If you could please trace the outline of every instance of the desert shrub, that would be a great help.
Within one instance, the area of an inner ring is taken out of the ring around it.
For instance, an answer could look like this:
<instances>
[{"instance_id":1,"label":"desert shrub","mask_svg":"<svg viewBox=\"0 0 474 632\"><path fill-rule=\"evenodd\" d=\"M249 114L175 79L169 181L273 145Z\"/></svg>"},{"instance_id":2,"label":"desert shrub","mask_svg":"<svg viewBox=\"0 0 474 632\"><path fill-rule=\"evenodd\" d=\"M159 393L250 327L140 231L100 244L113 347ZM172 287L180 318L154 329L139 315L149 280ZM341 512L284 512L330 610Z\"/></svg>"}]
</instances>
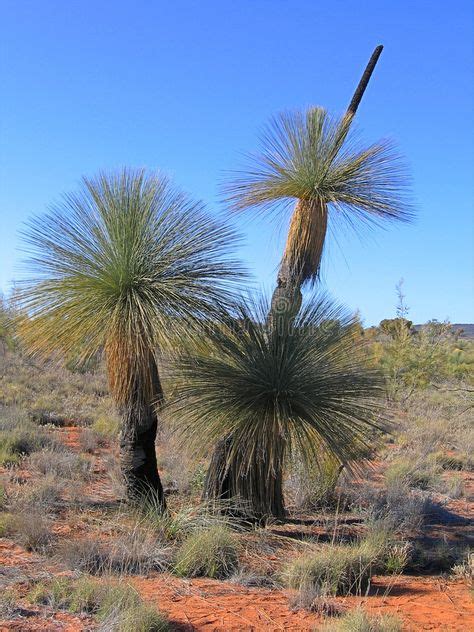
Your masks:
<instances>
[{"instance_id":1,"label":"desert shrub","mask_svg":"<svg viewBox=\"0 0 474 632\"><path fill-rule=\"evenodd\" d=\"M60 480L53 474L47 474L35 480L31 480L25 485L20 486L12 496L10 504L13 511L27 512L32 511L44 514L49 513L53 510L60 504L64 487L64 482Z\"/></svg>"},{"instance_id":2,"label":"desert shrub","mask_svg":"<svg viewBox=\"0 0 474 632\"><path fill-rule=\"evenodd\" d=\"M252 570L243 568L245 569L239 569L229 577L228 581L232 583L247 587L255 587L275 589L276 588L280 588L280 584L272 575L268 574L258 573Z\"/></svg>"},{"instance_id":3,"label":"desert shrub","mask_svg":"<svg viewBox=\"0 0 474 632\"><path fill-rule=\"evenodd\" d=\"M52 526L52 522L49 516L43 514L42 512L27 510L11 515L8 530L17 542L28 550L38 552L44 552L51 544L53 539Z\"/></svg>"},{"instance_id":4,"label":"desert shrub","mask_svg":"<svg viewBox=\"0 0 474 632\"><path fill-rule=\"evenodd\" d=\"M9 536L12 532L12 516L10 513L2 512L0 515L0 537L5 537Z\"/></svg>"},{"instance_id":5,"label":"desert shrub","mask_svg":"<svg viewBox=\"0 0 474 632\"><path fill-rule=\"evenodd\" d=\"M120 421L118 417L112 413L105 415L101 415L96 418L91 426L91 428L101 439L106 440L113 439L118 437L120 425Z\"/></svg>"},{"instance_id":6,"label":"desert shrub","mask_svg":"<svg viewBox=\"0 0 474 632\"><path fill-rule=\"evenodd\" d=\"M0 357L0 367L2 375L2 388L0 392L0 406L15 406L25 410L47 413L51 412L54 416L77 420L95 419L107 415L114 408L108 392L104 371L102 369L94 374L81 375L72 373L55 362L45 362L33 361L25 354L8 352Z\"/></svg>"},{"instance_id":7,"label":"desert shrub","mask_svg":"<svg viewBox=\"0 0 474 632\"><path fill-rule=\"evenodd\" d=\"M431 489L435 489L440 483L440 469L434 462L420 458L400 457L392 462L387 468L385 472L385 482L388 487L405 483L410 487L426 490Z\"/></svg>"},{"instance_id":8,"label":"desert shrub","mask_svg":"<svg viewBox=\"0 0 474 632\"><path fill-rule=\"evenodd\" d=\"M113 611L103 622L99 629L102 632L109 632L113 630L117 632L170 632L172 628L164 615L154 607L146 604L141 603L124 611L117 610Z\"/></svg>"},{"instance_id":9,"label":"desert shrub","mask_svg":"<svg viewBox=\"0 0 474 632\"><path fill-rule=\"evenodd\" d=\"M472 581L474 578L474 551L467 550L465 554L464 558L457 563L452 566L451 572L454 577L459 578L466 579Z\"/></svg>"},{"instance_id":10,"label":"desert shrub","mask_svg":"<svg viewBox=\"0 0 474 632\"><path fill-rule=\"evenodd\" d=\"M0 511L4 510L7 504L7 492L5 487L1 482L0 485Z\"/></svg>"},{"instance_id":11,"label":"desert shrub","mask_svg":"<svg viewBox=\"0 0 474 632\"><path fill-rule=\"evenodd\" d=\"M98 621L103 623L102 629L113 630L120 632L144 632L167 631L169 627L165 617L154 608L143 603L138 593L129 585L94 580L88 577L83 577L77 580L61 577L48 582L38 583L30 592L28 597L31 602L48 606L54 609L60 609L79 614L84 613L95 617Z\"/></svg>"},{"instance_id":12,"label":"desert shrub","mask_svg":"<svg viewBox=\"0 0 474 632\"><path fill-rule=\"evenodd\" d=\"M9 619L14 616L17 609L17 606L15 596L11 590L3 590L0 594L0 619Z\"/></svg>"},{"instance_id":13,"label":"desert shrub","mask_svg":"<svg viewBox=\"0 0 474 632\"><path fill-rule=\"evenodd\" d=\"M243 526L236 520L231 517L232 511L241 509L232 502L225 501L194 504L184 504L174 511L163 512L159 499L156 494L150 492L136 507L139 518L143 519L155 532L159 539L166 541L181 541L193 533L215 527L222 526L237 530Z\"/></svg>"},{"instance_id":14,"label":"desert shrub","mask_svg":"<svg viewBox=\"0 0 474 632\"><path fill-rule=\"evenodd\" d=\"M432 458L434 459L435 463L439 465L443 470L461 471L470 469L471 465L469 456L466 454L447 454L442 452L438 452L433 454Z\"/></svg>"},{"instance_id":15,"label":"desert shrub","mask_svg":"<svg viewBox=\"0 0 474 632\"><path fill-rule=\"evenodd\" d=\"M294 594L290 596L289 603L291 609L296 611L299 610L305 610L316 613L321 616L332 617L341 615L344 611L342 606L333 598L321 591L321 588L313 586L309 587L304 586Z\"/></svg>"},{"instance_id":16,"label":"desert shrub","mask_svg":"<svg viewBox=\"0 0 474 632\"><path fill-rule=\"evenodd\" d=\"M49 449L45 449L31 455L29 459L29 465L32 471L44 475L55 476L64 480L74 479L75 480L86 480L90 477L92 469L92 463L82 456L67 451L61 452Z\"/></svg>"},{"instance_id":17,"label":"desert shrub","mask_svg":"<svg viewBox=\"0 0 474 632\"><path fill-rule=\"evenodd\" d=\"M102 447L106 444L106 440L103 435L90 428L84 428L81 433L79 439L80 446L82 451L87 453L92 454L100 447Z\"/></svg>"},{"instance_id":18,"label":"desert shrub","mask_svg":"<svg viewBox=\"0 0 474 632\"><path fill-rule=\"evenodd\" d=\"M424 518L428 512L431 505L430 497L424 492L410 489L405 480L397 478L384 488L379 489L369 484L360 486L354 493L353 506L367 512L368 520L383 520L387 526L402 533L417 531L423 523Z\"/></svg>"},{"instance_id":19,"label":"desert shrub","mask_svg":"<svg viewBox=\"0 0 474 632\"><path fill-rule=\"evenodd\" d=\"M338 620L324 626L323 630L326 632L401 632L402 628L402 622L398 617L391 615L370 615L361 608L356 608L343 616Z\"/></svg>"},{"instance_id":20,"label":"desert shrub","mask_svg":"<svg viewBox=\"0 0 474 632\"><path fill-rule=\"evenodd\" d=\"M301 591L314 589L325 595L344 595L352 593L362 593L367 587L373 573L385 568L388 551L390 550L390 537L389 532L383 529L377 530L373 529L365 538L358 542L350 544L339 543L322 546L317 550L309 554L304 554L289 562L283 570L283 581L287 586Z\"/></svg>"},{"instance_id":21,"label":"desert shrub","mask_svg":"<svg viewBox=\"0 0 474 632\"><path fill-rule=\"evenodd\" d=\"M462 563L466 555L466 548L456 544L451 544L444 542L418 541L413 544L407 564L406 569L411 572L432 574L437 573L450 572L452 568L458 564Z\"/></svg>"},{"instance_id":22,"label":"desert shrub","mask_svg":"<svg viewBox=\"0 0 474 632\"><path fill-rule=\"evenodd\" d=\"M464 480L462 476L458 473L444 480L441 491L445 494L452 499L456 499L461 498L464 494Z\"/></svg>"},{"instance_id":23,"label":"desert shrub","mask_svg":"<svg viewBox=\"0 0 474 632\"><path fill-rule=\"evenodd\" d=\"M102 542L96 538L89 538L62 543L57 551L60 558L72 569L96 575L109 574L146 574L153 570L162 571L168 567L170 562L170 550L160 542L152 531L139 525L131 525L130 528L117 537Z\"/></svg>"},{"instance_id":24,"label":"desert shrub","mask_svg":"<svg viewBox=\"0 0 474 632\"><path fill-rule=\"evenodd\" d=\"M371 559L362 554L356 546L336 545L328 545L322 547L319 551L301 556L289 563L285 569L283 577L287 586L301 591L315 589L330 595L338 595L365 590L371 575Z\"/></svg>"},{"instance_id":25,"label":"desert shrub","mask_svg":"<svg viewBox=\"0 0 474 632\"><path fill-rule=\"evenodd\" d=\"M192 534L183 542L178 550L174 567L175 573L180 576L205 576L213 578L224 578L230 576L238 567L238 545L236 537L231 530L222 525L216 525L206 530L198 531Z\"/></svg>"},{"instance_id":26,"label":"desert shrub","mask_svg":"<svg viewBox=\"0 0 474 632\"><path fill-rule=\"evenodd\" d=\"M47 431L39 429L22 413L15 410L0 409L0 465L14 465L18 463L23 455L29 455L46 447L52 447L57 445L57 441Z\"/></svg>"},{"instance_id":27,"label":"desert shrub","mask_svg":"<svg viewBox=\"0 0 474 632\"><path fill-rule=\"evenodd\" d=\"M287 484L294 499L295 506L300 509L307 510L314 510L322 508L334 508L341 505L343 499L337 488L342 469L340 462L329 454L322 453L321 457L318 463L311 467L305 464L299 459L295 459L289 479Z\"/></svg>"}]
</instances>

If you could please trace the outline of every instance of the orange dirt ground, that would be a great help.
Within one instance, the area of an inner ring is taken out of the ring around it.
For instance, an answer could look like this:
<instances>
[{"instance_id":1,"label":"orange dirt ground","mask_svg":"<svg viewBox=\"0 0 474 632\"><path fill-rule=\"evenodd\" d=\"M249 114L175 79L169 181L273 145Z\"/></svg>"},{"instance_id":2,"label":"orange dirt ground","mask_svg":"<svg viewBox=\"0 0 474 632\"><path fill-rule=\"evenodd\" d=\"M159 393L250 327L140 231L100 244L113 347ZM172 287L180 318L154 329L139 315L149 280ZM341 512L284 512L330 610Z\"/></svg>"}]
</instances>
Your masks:
<instances>
[{"instance_id":1,"label":"orange dirt ground","mask_svg":"<svg viewBox=\"0 0 474 632\"><path fill-rule=\"evenodd\" d=\"M144 599L157 605L181 631L224 632L278 631L285 630L305 632L321 628L322 620L318 615L304 611L292 611L289 604L289 591L263 588L249 588L228 582L206 579L180 579L167 574L154 574L147 577L132 577L128 580L136 587ZM474 601L467 581L429 576L374 577L369 595L363 598L353 597L339 599L339 604L348 609L360 604L370 612L397 614L404 622L404 631L430 630L467 632L474 629ZM52 562L45 564L44 558L26 551L6 538L0 540L0 586L15 585L21 596L26 590L28 580L51 574L59 574L62 570ZM0 631L13 630L20 632L41 631L47 632L93 630L95 625L90 618L62 613L52 613L30 605L19 599L26 612L12 621L0 622ZM107 500L110 496L101 457L107 450L99 450L96 456L95 472L98 479L88 486L87 493L99 500ZM57 431L72 450L79 450L80 428L62 428ZM473 503L464 499L454 502L450 509L465 517L472 516ZM55 532L64 537L76 537L76 531L63 523L56 526ZM466 475L466 483L469 490L473 487L473 476ZM293 527L281 525L280 531Z\"/></svg>"}]
</instances>

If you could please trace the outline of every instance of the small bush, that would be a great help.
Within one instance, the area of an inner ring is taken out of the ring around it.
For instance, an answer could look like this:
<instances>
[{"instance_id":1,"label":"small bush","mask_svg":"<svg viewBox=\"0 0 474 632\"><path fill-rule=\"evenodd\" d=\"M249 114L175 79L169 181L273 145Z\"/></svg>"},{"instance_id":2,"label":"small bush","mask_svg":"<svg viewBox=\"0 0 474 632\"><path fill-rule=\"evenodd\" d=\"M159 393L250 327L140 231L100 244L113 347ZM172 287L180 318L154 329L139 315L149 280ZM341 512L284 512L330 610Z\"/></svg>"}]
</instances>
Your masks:
<instances>
[{"instance_id":1,"label":"small bush","mask_svg":"<svg viewBox=\"0 0 474 632\"><path fill-rule=\"evenodd\" d=\"M384 568L388 549L388 540L387 533L381 530L378 534L374 531L360 542L352 544L340 544L324 545L318 550L309 555L303 555L290 562L283 571L283 581L287 586L301 591L308 590L317 590L320 594L333 595L346 595L352 593L361 594L367 587L373 573Z\"/></svg>"},{"instance_id":2,"label":"small bush","mask_svg":"<svg viewBox=\"0 0 474 632\"><path fill-rule=\"evenodd\" d=\"M8 513L2 512L0 515L0 537L8 537L12 532L12 515Z\"/></svg>"},{"instance_id":3,"label":"small bush","mask_svg":"<svg viewBox=\"0 0 474 632\"><path fill-rule=\"evenodd\" d=\"M8 529L10 533L16 541L28 550L38 552L43 552L51 543L53 539L51 518L43 513L28 511L23 511L11 516Z\"/></svg>"},{"instance_id":4,"label":"small bush","mask_svg":"<svg viewBox=\"0 0 474 632\"><path fill-rule=\"evenodd\" d=\"M92 423L91 429L103 440L113 439L117 437L119 433L120 422L117 416L111 415L101 415Z\"/></svg>"},{"instance_id":5,"label":"small bush","mask_svg":"<svg viewBox=\"0 0 474 632\"><path fill-rule=\"evenodd\" d=\"M280 585L274 577L268 574L260 574L250 570L238 570L227 580L232 583L247 587L254 587L276 589L281 587Z\"/></svg>"},{"instance_id":6,"label":"small bush","mask_svg":"<svg viewBox=\"0 0 474 632\"><path fill-rule=\"evenodd\" d=\"M410 487L418 488L424 490L436 488L440 482L440 468L431 462L422 460L414 460L406 458L400 458L391 463L385 472L385 479L387 487L405 483Z\"/></svg>"},{"instance_id":7,"label":"small bush","mask_svg":"<svg viewBox=\"0 0 474 632\"><path fill-rule=\"evenodd\" d=\"M64 542L58 549L59 557L72 569L96 575L115 573L116 574L146 574L154 570L162 571L168 568L170 560L170 551L156 537L153 532L139 525L134 525L126 532L112 540L102 542L95 539L87 539Z\"/></svg>"},{"instance_id":8,"label":"small bush","mask_svg":"<svg viewBox=\"0 0 474 632\"><path fill-rule=\"evenodd\" d=\"M154 607L144 604L140 604L125 611L113 611L103 622L99 629L103 632L110 632L111 629L115 632L170 632L171 628L165 616Z\"/></svg>"},{"instance_id":9,"label":"small bush","mask_svg":"<svg viewBox=\"0 0 474 632\"><path fill-rule=\"evenodd\" d=\"M29 481L27 485L21 486L19 491L12 499L12 509L16 511L25 512L31 511L45 514L50 512L56 508L60 503L64 489L64 482L58 479L55 475L49 474L40 477L34 482Z\"/></svg>"},{"instance_id":10,"label":"small bush","mask_svg":"<svg viewBox=\"0 0 474 632\"><path fill-rule=\"evenodd\" d=\"M22 456L26 456L31 454L46 447L54 446L58 443L47 431L39 429L24 415L14 410L3 409L0 414L0 465L14 465L18 464Z\"/></svg>"},{"instance_id":11,"label":"small bush","mask_svg":"<svg viewBox=\"0 0 474 632\"><path fill-rule=\"evenodd\" d=\"M358 491L353 504L363 510L367 511L371 519L382 520L393 529L402 532L412 532L418 530L421 526L430 506L430 497L424 492L413 490L402 480L394 480L384 489L377 489L369 484L361 487Z\"/></svg>"},{"instance_id":12,"label":"small bush","mask_svg":"<svg viewBox=\"0 0 474 632\"><path fill-rule=\"evenodd\" d=\"M338 620L327 625L322 629L326 632L401 632L402 628L402 623L399 618L392 615L376 615L372 616L360 608L358 608L349 612Z\"/></svg>"},{"instance_id":13,"label":"small bush","mask_svg":"<svg viewBox=\"0 0 474 632\"><path fill-rule=\"evenodd\" d=\"M451 571L454 577L459 578L466 579L470 581L474 580L474 551L467 551L465 557L452 567Z\"/></svg>"},{"instance_id":14,"label":"small bush","mask_svg":"<svg viewBox=\"0 0 474 632\"><path fill-rule=\"evenodd\" d=\"M3 484L0 483L0 511L4 510L7 504L7 493L6 489Z\"/></svg>"},{"instance_id":15,"label":"small bush","mask_svg":"<svg viewBox=\"0 0 474 632\"><path fill-rule=\"evenodd\" d=\"M449 455L443 452L439 452L434 454L434 459L437 464L444 470L452 470L457 471L468 470L470 466L469 459L467 455L463 454L453 454Z\"/></svg>"},{"instance_id":16,"label":"small bush","mask_svg":"<svg viewBox=\"0 0 474 632\"><path fill-rule=\"evenodd\" d=\"M0 595L0 619L9 619L16 614L17 606L14 594L10 591L4 590Z\"/></svg>"},{"instance_id":17,"label":"small bush","mask_svg":"<svg viewBox=\"0 0 474 632\"><path fill-rule=\"evenodd\" d=\"M407 570L419 573L427 573L431 574L436 573L450 572L453 567L462 562L465 556L465 548L458 545L450 545L444 542L429 543L417 542L412 546L412 551L407 563Z\"/></svg>"},{"instance_id":18,"label":"small bush","mask_svg":"<svg viewBox=\"0 0 474 632\"><path fill-rule=\"evenodd\" d=\"M138 593L130 585L99 581L84 576L78 580L62 577L49 582L37 584L30 592L28 597L31 602L48 606L54 609L60 609L79 614L84 613L95 617L98 621L103 623L102 629L113 630L120 632L158 632L169 630L168 624L164 616L154 608L143 603Z\"/></svg>"},{"instance_id":19,"label":"small bush","mask_svg":"<svg viewBox=\"0 0 474 632\"><path fill-rule=\"evenodd\" d=\"M343 608L336 600L321 592L320 588L312 587L303 587L294 595L290 599L289 603L292 610L305 610L316 613L321 616L331 617L340 616L343 612Z\"/></svg>"},{"instance_id":20,"label":"small bush","mask_svg":"<svg viewBox=\"0 0 474 632\"><path fill-rule=\"evenodd\" d=\"M92 465L85 457L69 452L58 452L54 450L46 449L32 455L29 459L29 464L32 470L43 475L49 475L56 476L62 479L87 480L91 475Z\"/></svg>"},{"instance_id":21,"label":"small bush","mask_svg":"<svg viewBox=\"0 0 474 632\"><path fill-rule=\"evenodd\" d=\"M217 525L205 530L196 532L188 537L183 543L178 551L174 568L177 575L190 577L199 576L205 576L213 578L224 578L230 576L238 567L238 547L235 535L227 528L221 525Z\"/></svg>"},{"instance_id":22,"label":"small bush","mask_svg":"<svg viewBox=\"0 0 474 632\"><path fill-rule=\"evenodd\" d=\"M319 464L310 470L302 461L298 460L293 464L293 473L289 481L289 486L293 493L295 505L300 509L312 511L322 508L335 508L341 505L345 500L338 491L337 487L341 475L342 469L340 462L330 455L322 454Z\"/></svg>"}]
</instances>

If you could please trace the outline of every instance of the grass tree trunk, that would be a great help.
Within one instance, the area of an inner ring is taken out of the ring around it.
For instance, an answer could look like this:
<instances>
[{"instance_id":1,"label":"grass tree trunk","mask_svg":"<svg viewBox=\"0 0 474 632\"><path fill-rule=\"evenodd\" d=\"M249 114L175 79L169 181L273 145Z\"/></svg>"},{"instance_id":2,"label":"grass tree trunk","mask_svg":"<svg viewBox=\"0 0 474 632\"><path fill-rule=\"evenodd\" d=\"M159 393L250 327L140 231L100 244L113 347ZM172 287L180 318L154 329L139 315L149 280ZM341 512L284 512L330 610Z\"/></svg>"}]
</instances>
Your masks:
<instances>
[{"instance_id":1,"label":"grass tree trunk","mask_svg":"<svg viewBox=\"0 0 474 632\"><path fill-rule=\"evenodd\" d=\"M120 441L121 468L126 484L128 496L132 501L151 495L158 500L160 505L165 509L165 498L158 470L155 443L158 424L158 411L163 399L163 393L158 371L154 357L150 354L147 380L145 385L142 371L133 377L129 395L119 408L122 423Z\"/></svg>"},{"instance_id":2,"label":"grass tree trunk","mask_svg":"<svg viewBox=\"0 0 474 632\"><path fill-rule=\"evenodd\" d=\"M244 468L238 454L229 459L229 455L232 445L233 437L229 436L218 444L213 454L205 483L204 498L209 501L232 501L229 510L258 521L264 521L271 516L278 518L285 518L285 511L283 497L283 473L281 465L283 459L277 459L276 465L269 464L267 455L261 454L256 458L249 468Z\"/></svg>"}]
</instances>

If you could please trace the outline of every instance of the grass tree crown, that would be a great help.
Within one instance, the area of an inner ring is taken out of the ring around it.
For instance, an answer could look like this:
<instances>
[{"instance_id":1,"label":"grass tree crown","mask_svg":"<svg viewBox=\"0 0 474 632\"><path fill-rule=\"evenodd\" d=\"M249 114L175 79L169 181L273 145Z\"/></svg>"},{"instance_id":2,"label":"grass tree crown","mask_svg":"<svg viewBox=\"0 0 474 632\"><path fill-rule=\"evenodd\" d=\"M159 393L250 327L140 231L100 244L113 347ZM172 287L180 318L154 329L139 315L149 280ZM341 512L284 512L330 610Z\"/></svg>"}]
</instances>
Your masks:
<instances>
[{"instance_id":1,"label":"grass tree crown","mask_svg":"<svg viewBox=\"0 0 474 632\"><path fill-rule=\"evenodd\" d=\"M367 146L360 143L352 126L352 117L347 115L340 119L329 115L322 107L313 107L305 111L287 112L274 118L264 131L258 152L249 156L247 167L231 175L223 188L225 198L230 207L238 211L249 209L274 212L285 211L290 202L297 200L291 223L284 258L290 269L304 281L314 280L318 275L328 220L345 219L352 227L359 220L366 224L386 220L408 220L411 216L407 185L407 172L391 143L383 140Z\"/></svg>"},{"instance_id":2,"label":"grass tree crown","mask_svg":"<svg viewBox=\"0 0 474 632\"><path fill-rule=\"evenodd\" d=\"M383 391L380 376L365 364L361 347L354 341L354 320L325 296L314 296L305 303L297 317L291 316L284 310L276 328L267 322L268 305L265 300L255 303L241 302L236 318L230 319L226 325L210 330L207 344L179 358L175 369L176 391L171 407L178 412L184 434L192 437L197 449L202 450L225 435L234 437L228 459L239 461L242 476L256 459L275 459L275 469L282 460L281 445L287 455L295 448L310 461L318 460L319 451L323 446L341 462L347 462L365 455L380 425L381 406L378 400Z\"/></svg>"},{"instance_id":3,"label":"grass tree crown","mask_svg":"<svg viewBox=\"0 0 474 632\"><path fill-rule=\"evenodd\" d=\"M157 347L165 347L194 323L218 316L223 304L232 304L235 288L243 274L240 264L230 256L238 238L232 228L210 216L200 202L196 202L177 190L165 176L125 169L115 174L102 174L92 179L84 178L78 192L66 195L44 215L31 219L23 234L30 256L26 263L29 276L21 291L22 302L28 315L24 332L32 352L43 353L58 350L67 353L79 349L85 358L104 348L117 365L117 372L124 376L126 363L141 365L144 355ZM119 392L125 386L118 381L114 384Z\"/></svg>"}]
</instances>

